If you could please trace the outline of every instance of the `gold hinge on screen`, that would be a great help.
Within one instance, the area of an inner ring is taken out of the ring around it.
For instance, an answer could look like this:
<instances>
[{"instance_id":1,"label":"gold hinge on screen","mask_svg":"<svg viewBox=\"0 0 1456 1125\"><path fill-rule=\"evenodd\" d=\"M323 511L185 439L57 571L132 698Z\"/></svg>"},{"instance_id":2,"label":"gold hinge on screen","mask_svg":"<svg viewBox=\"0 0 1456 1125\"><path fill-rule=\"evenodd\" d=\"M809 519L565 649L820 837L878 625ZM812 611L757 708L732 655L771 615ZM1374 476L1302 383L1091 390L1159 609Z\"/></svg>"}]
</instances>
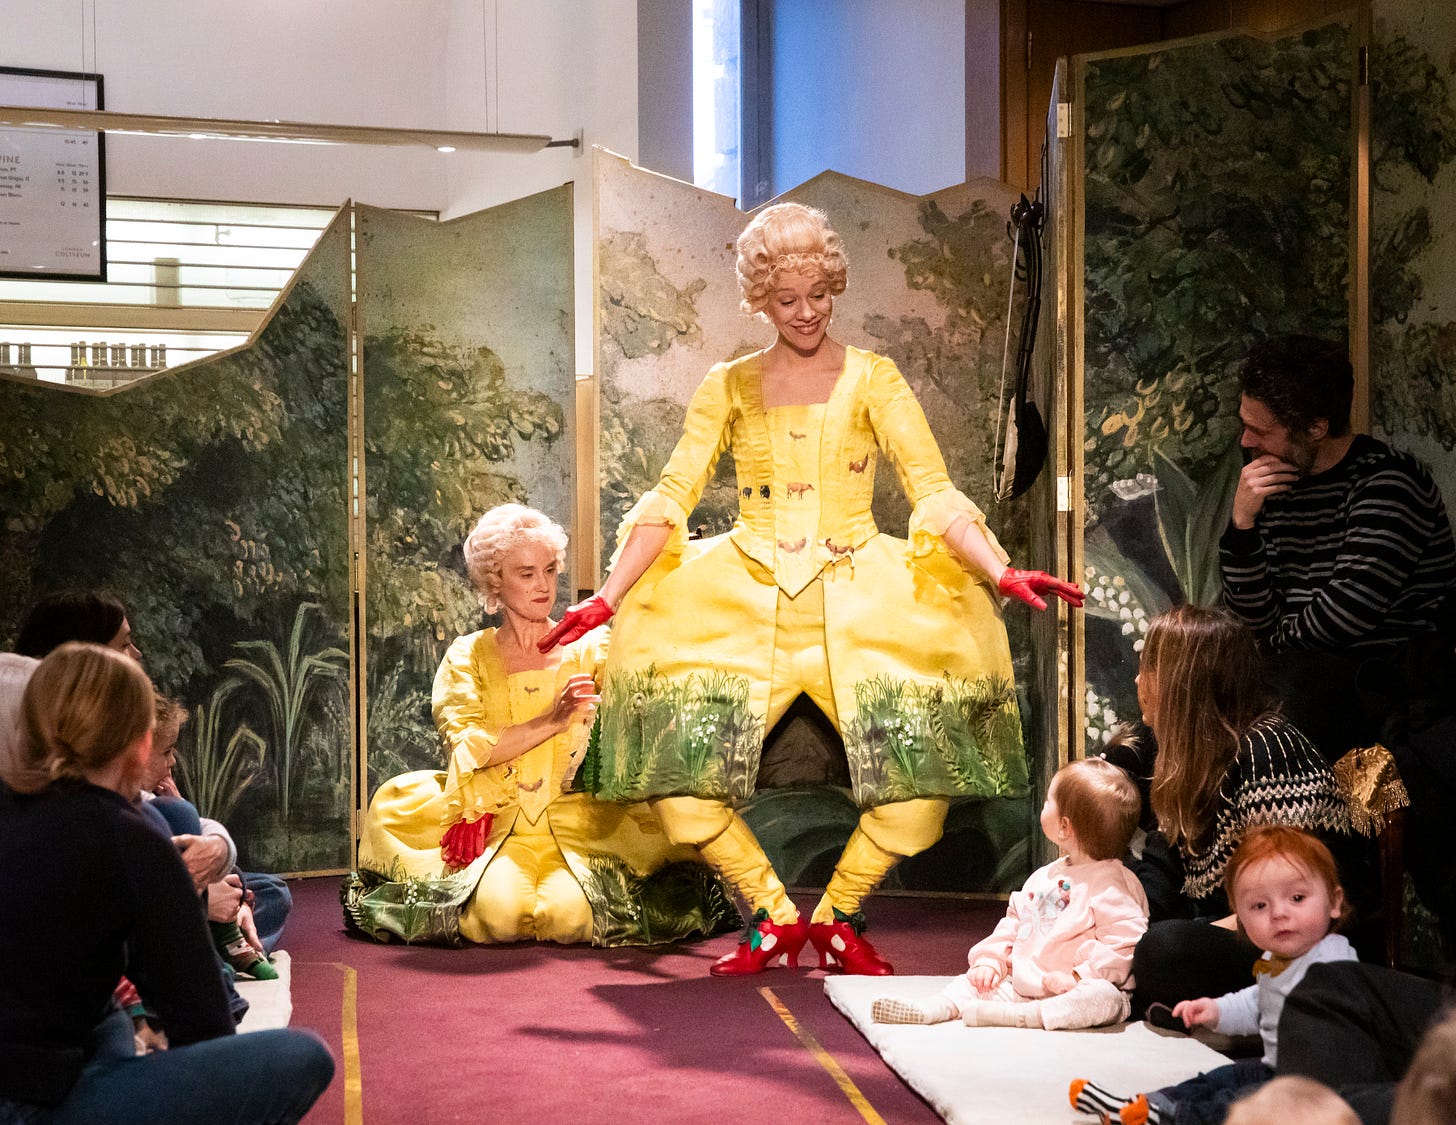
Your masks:
<instances>
[{"instance_id":1,"label":"gold hinge on screen","mask_svg":"<svg viewBox=\"0 0 1456 1125\"><path fill-rule=\"evenodd\" d=\"M1070 498L1071 488L1070 477L1066 475L1056 477L1057 503L1057 512L1067 512L1071 510L1071 503Z\"/></svg>"},{"instance_id":2,"label":"gold hinge on screen","mask_svg":"<svg viewBox=\"0 0 1456 1125\"><path fill-rule=\"evenodd\" d=\"M1070 103L1058 102L1056 106L1056 134L1059 139L1068 139L1071 135Z\"/></svg>"}]
</instances>

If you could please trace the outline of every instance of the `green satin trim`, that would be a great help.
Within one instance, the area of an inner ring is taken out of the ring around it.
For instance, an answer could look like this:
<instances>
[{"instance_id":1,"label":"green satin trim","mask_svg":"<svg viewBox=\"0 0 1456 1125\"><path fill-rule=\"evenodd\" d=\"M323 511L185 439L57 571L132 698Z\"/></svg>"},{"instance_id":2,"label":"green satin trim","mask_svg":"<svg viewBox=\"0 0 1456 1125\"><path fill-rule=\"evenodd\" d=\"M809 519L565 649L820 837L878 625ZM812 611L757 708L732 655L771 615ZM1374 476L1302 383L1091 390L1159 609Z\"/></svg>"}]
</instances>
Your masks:
<instances>
[{"instance_id":1,"label":"green satin trim","mask_svg":"<svg viewBox=\"0 0 1456 1125\"><path fill-rule=\"evenodd\" d=\"M683 861L668 864L649 875L639 876L615 856L594 853L583 856L581 865L574 865L593 914L592 945L606 947L660 944L719 934L738 927L740 918L726 887L705 864ZM346 923L378 941L453 946L464 946L458 921L493 853L486 853L462 871L441 879L403 877L399 868L389 874L363 869L349 874L340 888Z\"/></svg>"}]
</instances>

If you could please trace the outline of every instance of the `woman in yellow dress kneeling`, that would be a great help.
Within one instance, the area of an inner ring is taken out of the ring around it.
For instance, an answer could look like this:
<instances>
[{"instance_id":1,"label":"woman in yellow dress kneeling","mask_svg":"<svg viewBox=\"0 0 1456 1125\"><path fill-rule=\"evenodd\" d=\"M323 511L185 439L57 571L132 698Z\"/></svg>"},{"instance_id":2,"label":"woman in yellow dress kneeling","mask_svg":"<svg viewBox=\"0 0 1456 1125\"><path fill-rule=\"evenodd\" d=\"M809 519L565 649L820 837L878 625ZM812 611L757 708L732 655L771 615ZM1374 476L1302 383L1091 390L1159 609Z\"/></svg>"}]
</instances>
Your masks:
<instances>
[{"instance_id":1,"label":"woman in yellow dress kneeling","mask_svg":"<svg viewBox=\"0 0 1456 1125\"><path fill-rule=\"evenodd\" d=\"M356 927L381 940L496 943L529 940L617 945L654 943L719 932L737 920L725 890L690 847L671 845L647 807L607 803L571 789L598 699L596 680L605 658L606 638L594 636L542 655L537 644L548 632L567 540L563 530L542 513L510 503L486 512L463 545L467 571L488 612L501 612L503 624L455 639L440 665L433 688L433 712L447 755L447 770L406 773L379 786L365 818L357 871L345 886L346 917Z\"/></svg>"}]
</instances>

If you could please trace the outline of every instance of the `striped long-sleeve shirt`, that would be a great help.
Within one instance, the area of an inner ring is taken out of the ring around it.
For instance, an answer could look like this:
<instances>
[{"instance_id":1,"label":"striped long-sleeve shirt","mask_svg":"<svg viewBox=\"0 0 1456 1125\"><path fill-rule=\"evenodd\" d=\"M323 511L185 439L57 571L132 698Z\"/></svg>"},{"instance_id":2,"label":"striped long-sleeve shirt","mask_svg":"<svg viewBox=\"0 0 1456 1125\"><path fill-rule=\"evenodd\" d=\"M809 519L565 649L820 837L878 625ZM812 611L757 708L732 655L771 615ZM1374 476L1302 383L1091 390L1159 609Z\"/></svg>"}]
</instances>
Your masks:
<instances>
[{"instance_id":1,"label":"striped long-sleeve shirt","mask_svg":"<svg viewBox=\"0 0 1456 1125\"><path fill-rule=\"evenodd\" d=\"M1268 497L1253 529L1227 528L1220 545L1225 603L1274 651L1377 649L1436 629L1449 599L1456 595L1456 553L1449 519L1438 488L1418 460L1366 435L1358 435L1343 459L1328 471L1300 479L1288 491Z\"/></svg>"}]
</instances>

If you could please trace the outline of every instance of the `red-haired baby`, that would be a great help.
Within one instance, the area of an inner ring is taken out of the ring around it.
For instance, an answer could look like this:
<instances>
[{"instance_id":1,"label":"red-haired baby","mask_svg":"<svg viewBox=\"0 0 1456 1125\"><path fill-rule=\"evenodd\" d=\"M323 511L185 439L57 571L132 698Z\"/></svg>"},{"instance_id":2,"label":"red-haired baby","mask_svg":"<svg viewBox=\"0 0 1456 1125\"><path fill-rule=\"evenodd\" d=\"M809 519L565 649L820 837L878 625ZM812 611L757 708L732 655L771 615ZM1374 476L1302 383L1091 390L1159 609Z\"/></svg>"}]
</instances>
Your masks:
<instances>
[{"instance_id":1,"label":"red-haired baby","mask_svg":"<svg viewBox=\"0 0 1456 1125\"><path fill-rule=\"evenodd\" d=\"M1261 826L1247 829L1225 870L1225 886L1243 932L1265 953L1254 965L1255 984L1220 997L1181 1001L1172 1011L1189 1029L1202 1024L1227 1035L1261 1035L1265 1049L1261 1059L1244 1059L1212 1070L1181 1083L1127 1099L1112 1095L1082 1078L1071 1082L1072 1107L1122 1125L1218 1125L1233 1101L1274 1077L1277 1058L1277 1030L1284 1002L1312 963L1358 959L1348 939L1330 931L1345 917L1345 901L1334 859L1326 845L1304 830L1283 826Z\"/></svg>"}]
</instances>

